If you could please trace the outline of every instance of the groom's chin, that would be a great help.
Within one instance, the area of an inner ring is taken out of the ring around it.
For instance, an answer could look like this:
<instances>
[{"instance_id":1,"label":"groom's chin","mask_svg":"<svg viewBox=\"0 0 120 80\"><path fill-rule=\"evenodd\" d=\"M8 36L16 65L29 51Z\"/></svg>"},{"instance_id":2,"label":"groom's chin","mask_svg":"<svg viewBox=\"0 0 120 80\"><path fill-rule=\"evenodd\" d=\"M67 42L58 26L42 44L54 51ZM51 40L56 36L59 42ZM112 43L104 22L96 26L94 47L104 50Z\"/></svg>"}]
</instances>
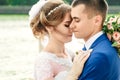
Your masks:
<instances>
[{"instance_id":1,"label":"groom's chin","mask_svg":"<svg viewBox=\"0 0 120 80\"><path fill-rule=\"evenodd\" d=\"M74 33L75 38L82 38L78 35L75 35Z\"/></svg>"}]
</instances>

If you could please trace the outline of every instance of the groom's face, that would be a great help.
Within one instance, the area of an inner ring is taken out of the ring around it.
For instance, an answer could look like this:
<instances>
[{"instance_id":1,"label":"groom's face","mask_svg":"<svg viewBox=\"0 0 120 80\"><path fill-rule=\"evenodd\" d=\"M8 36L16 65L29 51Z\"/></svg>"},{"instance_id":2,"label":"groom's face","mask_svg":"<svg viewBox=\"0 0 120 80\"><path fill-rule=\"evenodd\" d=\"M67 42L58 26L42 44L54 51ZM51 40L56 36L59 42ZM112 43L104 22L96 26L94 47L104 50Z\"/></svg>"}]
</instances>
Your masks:
<instances>
[{"instance_id":1,"label":"groom's face","mask_svg":"<svg viewBox=\"0 0 120 80\"><path fill-rule=\"evenodd\" d=\"M88 14L89 12L84 10L87 10L85 9L85 5L81 4L80 5L73 7L71 11L71 15L73 20L70 26L70 27L74 33L75 37L78 38L83 38L85 41L89 39L92 35L94 31L94 27L95 28L93 24L94 22L94 17L90 18L88 18Z\"/></svg>"}]
</instances>

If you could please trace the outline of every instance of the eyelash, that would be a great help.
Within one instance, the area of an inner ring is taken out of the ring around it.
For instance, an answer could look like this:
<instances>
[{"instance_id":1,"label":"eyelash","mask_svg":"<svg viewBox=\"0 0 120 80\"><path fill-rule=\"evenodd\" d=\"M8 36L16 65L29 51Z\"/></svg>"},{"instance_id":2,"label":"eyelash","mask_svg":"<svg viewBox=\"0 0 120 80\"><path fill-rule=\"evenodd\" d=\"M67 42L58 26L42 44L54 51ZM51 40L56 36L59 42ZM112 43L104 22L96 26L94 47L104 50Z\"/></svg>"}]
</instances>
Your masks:
<instances>
[{"instance_id":1,"label":"eyelash","mask_svg":"<svg viewBox=\"0 0 120 80\"><path fill-rule=\"evenodd\" d=\"M69 27L69 25L65 25L65 27Z\"/></svg>"},{"instance_id":2,"label":"eyelash","mask_svg":"<svg viewBox=\"0 0 120 80\"><path fill-rule=\"evenodd\" d=\"M75 22L80 22L80 20L78 19L74 19Z\"/></svg>"},{"instance_id":3,"label":"eyelash","mask_svg":"<svg viewBox=\"0 0 120 80\"><path fill-rule=\"evenodd\" d=\"M75 22L79 22L79 20L75 20Z\"/></svg>"}]
</instances>

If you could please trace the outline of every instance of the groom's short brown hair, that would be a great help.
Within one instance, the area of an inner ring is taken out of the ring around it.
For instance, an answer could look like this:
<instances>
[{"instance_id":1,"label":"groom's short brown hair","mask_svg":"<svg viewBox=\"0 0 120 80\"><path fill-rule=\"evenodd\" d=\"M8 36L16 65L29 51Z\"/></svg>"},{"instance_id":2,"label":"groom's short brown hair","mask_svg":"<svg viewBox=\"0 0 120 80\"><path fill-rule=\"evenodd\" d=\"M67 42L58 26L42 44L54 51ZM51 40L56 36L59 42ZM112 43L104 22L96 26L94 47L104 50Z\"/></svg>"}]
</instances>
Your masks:
<instances>
[{"instance_id":1,"label":"groom's short brown hair","mask_svg":"<svg viewBox=\"0 0 120 80\"><path fill-rule=\"evenodd\" d=\"M85 12L89 13L88 14L88 16L90 16L100 14L103 18L103 23L106 17L106 14L108 9L108 5L106 1L107 0L73 0L72 5L72 7L75 7L81 4L85 5Z\"/></svg>"}]
</instances>

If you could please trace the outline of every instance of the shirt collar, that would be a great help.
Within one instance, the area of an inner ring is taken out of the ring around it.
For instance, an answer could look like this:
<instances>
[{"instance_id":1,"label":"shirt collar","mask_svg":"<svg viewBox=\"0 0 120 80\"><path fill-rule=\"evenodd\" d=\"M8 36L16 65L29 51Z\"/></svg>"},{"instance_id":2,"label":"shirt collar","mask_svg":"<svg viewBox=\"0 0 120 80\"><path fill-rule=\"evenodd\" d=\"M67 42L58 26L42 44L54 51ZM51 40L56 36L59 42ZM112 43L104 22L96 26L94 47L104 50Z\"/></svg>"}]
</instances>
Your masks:
<instances>
[{"instance_id":1,"label":"shirt collar","mask_svg":"<svg viewBox=\"0 0 120 80\"><path fill-rule=\"evenodd\" d=\"M86 49L88 50L90 47L94 42L97 38L103 34L103 31L101 31L99 32L87 40L85 44Z\"/></svg>"}]
</instances>

